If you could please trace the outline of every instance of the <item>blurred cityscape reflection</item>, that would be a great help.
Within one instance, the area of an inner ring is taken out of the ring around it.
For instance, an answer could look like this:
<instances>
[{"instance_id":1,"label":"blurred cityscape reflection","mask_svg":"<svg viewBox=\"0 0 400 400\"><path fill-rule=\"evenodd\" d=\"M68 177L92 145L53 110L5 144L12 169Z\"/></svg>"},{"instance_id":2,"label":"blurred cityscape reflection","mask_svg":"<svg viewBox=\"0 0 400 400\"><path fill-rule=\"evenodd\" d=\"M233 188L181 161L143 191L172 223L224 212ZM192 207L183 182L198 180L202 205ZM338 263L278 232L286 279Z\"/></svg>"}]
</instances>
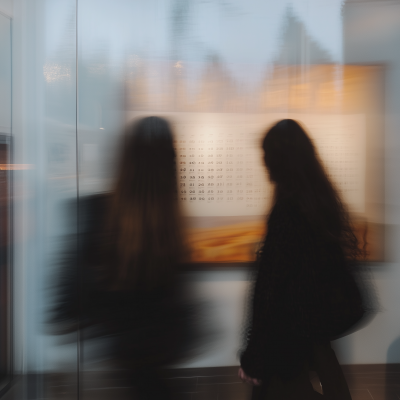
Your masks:
<instances>
[{"instance_id":1,"label":"blurred cityscape reflection","mask_svg":"<svg viewBox=\"0 0 400 400\"><path fill-rule=\"evenodd\" d=\"M0 256L0 377L4 388L13 376L28 375L16 392L15 398L40 398L113 397L126 394L96 389L122 384L123 374L111 359L110 341L81 326L57 336L47 322L58 295L57 283L61 274L60 257L67 245L79 247L84 225L82 209L88 196L101 196L113 189L125 127L138 118L155 115L166 118L174 130L179 204L190 266L183 276L191 303L203 305L198 322L208 332L195 354L165 372L170 378L178 375L191 383L182 390L179 382L178 398L246 398L249 394L233 376L233 370L215 370L215 375L228 375L227 381L215 378L218 385L233 384L231 393L200 386L212 383L210 368L237 367L246 300L251 281L247 270L265 233L265 221L272 199L272 190L262 159L260 141L267 128L282 117L300 121L308 131L329 174L348 205L357 234L369 257L361 275L379 300L380 312L363 328L333 343L340 362L345 365L373 365L378 376L376 387L368 388L354 378L354 398L359 398L394 399L400 396L397 386L392 386L400 359L399 307L400 261L400 185L398 180L400 108L400 2L351 0L220 1L172 0L159 1L103 0L0 0L0 183L1 191Z\"/></svg>"}]
</instances>

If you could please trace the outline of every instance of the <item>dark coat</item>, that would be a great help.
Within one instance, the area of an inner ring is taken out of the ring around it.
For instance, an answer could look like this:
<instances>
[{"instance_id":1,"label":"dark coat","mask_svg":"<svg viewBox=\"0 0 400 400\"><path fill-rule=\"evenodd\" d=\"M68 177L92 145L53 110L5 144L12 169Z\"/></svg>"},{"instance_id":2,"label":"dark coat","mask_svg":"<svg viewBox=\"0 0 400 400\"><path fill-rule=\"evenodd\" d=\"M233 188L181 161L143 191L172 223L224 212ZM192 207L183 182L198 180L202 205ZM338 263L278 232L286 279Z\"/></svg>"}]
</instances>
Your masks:
<instances>
[{"instance_id":1,"label":"dark coat","mask_svg":"<svg viewBox=\"0 0 400 400\"><path fill-rule=\"evenodd\" d=\"M73 235L65 245L59 275L56 280L56 300L52 308L50 321L56 332L63 334L86 328L84 338L103 337L113 337L114 356L128 367L156 367L178 361L188 354L188 350L194 346L195 336L195 305L188 302L184 294L184 283L178 275L168 283L153 290L146 290L139 287L134 290L103 290L98 284L96 265L102 262L100 249L104 242L103 229L107 195L94 195L79 200L79 234ZM76 220L76 208L75 204L68 209L72 220Z\"/></svg>"},{"instance_id":2,"label":"dark coat","mask_svg":"<svg viewBox=\"0 0 400 400\"><path fill-rule=\"evenodd\" d=\"M313 228L295 204L289 201L285 201L275 204L268 221L268 231L257 261L257 276L253 290L251 309L247 332L245 348L241 355L241 366L249 376L265 380L275 374L283 378L290 379L303 368L305 361L310 360L312 344L316 342L326 342L344 335L362 319L366 312L360 290L352 274L348 263L340 246L325 239Z\"/></svg>"}]
</instances>

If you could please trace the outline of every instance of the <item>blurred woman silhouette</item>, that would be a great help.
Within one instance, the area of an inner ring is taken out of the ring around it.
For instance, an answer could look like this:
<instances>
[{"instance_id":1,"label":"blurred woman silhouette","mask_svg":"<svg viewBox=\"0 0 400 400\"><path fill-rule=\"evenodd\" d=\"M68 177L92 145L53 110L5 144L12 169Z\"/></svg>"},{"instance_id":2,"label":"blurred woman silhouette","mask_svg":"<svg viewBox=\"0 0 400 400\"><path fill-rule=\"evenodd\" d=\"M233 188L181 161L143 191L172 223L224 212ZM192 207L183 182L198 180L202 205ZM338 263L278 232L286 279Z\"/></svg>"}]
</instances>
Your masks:
<instances>
[{"instance_id":1,"label":"blurred woman silhouette","mask_svg":"<svg viewBox=\"0 0 400 400\"><path fill-rule=\"evenodd\" d=\"M169 399L169 391L160 375L161 367L178 361L185 355L188 348L192 317L184 295L184 288L179 277L186 255L182 231L181 215L178 203L173 134L166 120L156 117L146 117L129 126L123 147L114 190L109 194L92 196L79 201L80 231L78 258L80 290L76 285L76 276L67 271L64 281L62 293L55 311L55 321L75 329L74 321L78 321L81 328L90 327L91 335L113 337L113 352L118 364L129 372L130 383L138 399Z\"/></svg>"},{"instance_id":2,"label":"blurred woman silhouette","mask_svg":"<svg viewBox=\"0 0 400 400\"><path fill-rule=\"evenodd\" d=\"M321 382L324 398L346 400L351 399L348 387L334 352L330 346L330 341L342 336L359 327L360 322L365 320L368 310L366 299L352 272L356 261L363 258L364 254L354 233L345 207L323 168L310 139L300 125L294 120L287 119L281 121L269 129L262 143L265 164L275 188L274 203L267 222L267 234L258 254L256 265L257 275L254 287L245 348L242 352L239 375L244 381L254 385L253 398L265 400L315 399L323 396L313 390L308 376L310 368L316 370Z\"/></svg>"}]
</instances>

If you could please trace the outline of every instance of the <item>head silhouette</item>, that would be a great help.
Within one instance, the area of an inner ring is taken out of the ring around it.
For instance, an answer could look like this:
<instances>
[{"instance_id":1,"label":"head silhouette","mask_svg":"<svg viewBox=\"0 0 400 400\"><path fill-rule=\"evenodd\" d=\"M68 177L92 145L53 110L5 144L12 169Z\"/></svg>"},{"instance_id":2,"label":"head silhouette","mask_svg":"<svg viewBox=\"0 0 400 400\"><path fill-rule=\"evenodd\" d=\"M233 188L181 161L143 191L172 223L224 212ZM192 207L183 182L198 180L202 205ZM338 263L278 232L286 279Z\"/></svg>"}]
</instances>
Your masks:
<instances>
[{"instance_id":1,"label":"head silhouette","mask_svg":"<svg viewBox=\"0 0 400 400\"><path fill-rule=\"evenodd\" d=\"M110 251L109 253L114 260L112 277L109 282L115 281L119 287L128 286L154 287L166 281L180 261L183 250L181 228L181 217L178 204L175 162L175 153L173 145L173 133L167 121L161 118L152 116L141 119L128 127L120 159L115 188L112 193L107 229L112 233Z\"/></svg>"},{"instance_id":2,"label":"head silhouette","mask_svg":"<svg viewBox=\"0 0 400 400\"><path fill-rule=\"evenodd\" d=\"M296 121L290 119L286 119L279 122L269 129L263 141L264 159L272 181L276 183L280 189L283 188L290 192L294 192L303 188L312 181L316 181L327 178L318 159L313 145L310 139L304 130Z\"/></svg>"},{"instance_id":3,"label":"head silhouette","mask_svg":"<svg viewBox=\"0 0 400 400\"><path fill-rule=\"evenodd\" d=\"M286 119L280 121L271 127L267 132L262 143L265 164L268 170L270 179L275 185L275 201L287 200L296 205L314 228L328 239L339 243L346 249L347 253L356 257L360 255L357 240L350 225L348 214L337 191L327 175L311 140L299 123L291 119Z\"/></svg>"}]
</instances>

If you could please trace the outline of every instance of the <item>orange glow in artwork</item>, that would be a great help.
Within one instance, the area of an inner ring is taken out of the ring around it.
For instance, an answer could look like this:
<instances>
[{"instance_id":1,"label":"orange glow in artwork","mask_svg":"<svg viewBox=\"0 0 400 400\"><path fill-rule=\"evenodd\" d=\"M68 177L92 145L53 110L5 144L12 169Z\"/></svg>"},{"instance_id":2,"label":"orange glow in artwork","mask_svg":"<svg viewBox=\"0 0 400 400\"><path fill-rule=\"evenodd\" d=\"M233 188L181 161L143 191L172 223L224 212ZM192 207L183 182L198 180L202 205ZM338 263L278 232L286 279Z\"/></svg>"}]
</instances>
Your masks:
<instances>
[{"instance_id":1,"label":"orange glow in artwork","mask_svg":"<svg viewBox=\"0 0 400 400\"><path fill-rule=\"evenodd\" d=\"M189 240L189 244L192 250L191 259L195 262L246 262L255 260L256 249L263 238L265 230L265 221L255 221L225 226L221 226L213 228L196 229L192 229L188 231Z\"/></svg>"}]
</instances>

